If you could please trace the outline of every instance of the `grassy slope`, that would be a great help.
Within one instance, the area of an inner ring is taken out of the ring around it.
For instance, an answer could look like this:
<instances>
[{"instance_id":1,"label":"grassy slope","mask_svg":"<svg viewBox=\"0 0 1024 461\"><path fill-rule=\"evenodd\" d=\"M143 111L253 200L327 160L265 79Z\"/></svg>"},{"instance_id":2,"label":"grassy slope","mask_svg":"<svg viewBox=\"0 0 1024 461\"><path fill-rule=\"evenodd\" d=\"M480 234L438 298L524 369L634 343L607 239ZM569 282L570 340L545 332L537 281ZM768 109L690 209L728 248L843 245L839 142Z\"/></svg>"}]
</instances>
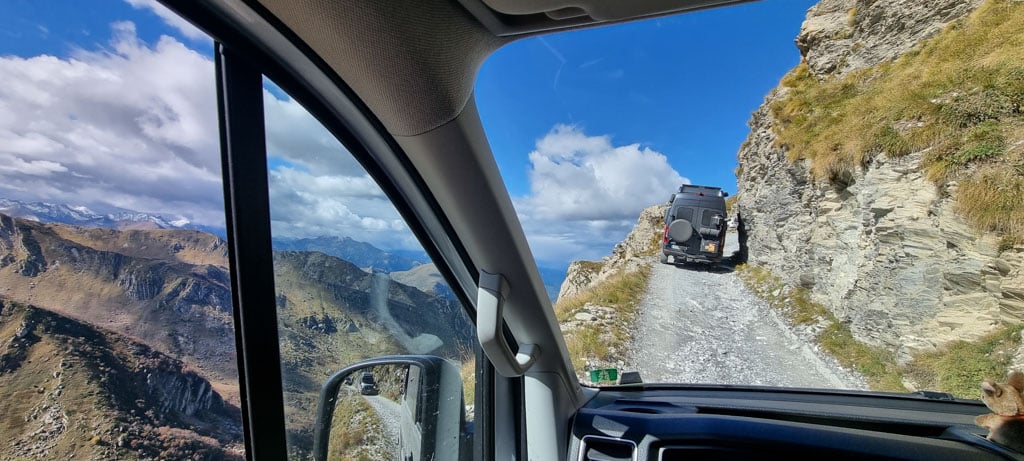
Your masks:
<instances>
[{"instance_id":1,"label":"grassy slope","mask_svg":"<svg viewBox=\"0 0 1024 461\"><path fill-rule=\"evenodd\" d=\"M908 378L919 389L947 392L962 398L980 399L980 383L985 380L1001 381L1006 375L1013 356L1021 341L1021 326L1003 327L975 342L957 341L938 351L916 355L910 362L902 366L897 365L895 354L886 348L868 345L855 340L849 327L838 320L825 307L810 300L807 289L786 287L779 278L763 268L741 265L737 273L751 290L779 311L792 324L810 324L819 323L824 327L816 338L818 345L845 366L863 374L872 390L906 392L903 382Z\"/></svg>"},{"instance_id":2,"label":"grassy slope","mask_svg":"<svg viewBox=\"0 0 1024 461\"><path fill-rule=\"evenodd\" d=\"M27 451L39 457L44 449L48 459L132 459L160 456L175 458L189 452L202 459L237 458L223 451L223 444L241 445L241 432L223 434L229 424L224 419L233 420L239 430L241 425L237 407L207 415L202 420L172 415L162 415L151 410L159 405L145 391L145 378L134 377L132 371L139 369L159 369L170 372L187 373L187 369L177 362L128 339L46 311L0 299L0 338L6 338L0 348L0 389L4 389L6 398L0 400L0 457ZM24 329L27 333L16 339L16 334ZM226 439L219 443L211 434ZM121 437L125 441L123 445L116 443Z\"/></svg>"},{"instance_id":3,"label":"grassy slope","mask_svg":"<svg viewBox=\"0 0 1024 461\"><path fill-rule=\"evenodd\" d=\"M780 145L786 148L789 161L809 160L814 177L841 183L879 154L895 159L921 151L924 171L938 186L957 184L950 189L958 212L976 229L1001 235L1003 248L1024 242L1024 63L1024 3L1005 0L988 0L965 20L957 22L915 50L892 62L819 81L802 63L780 82L788 93L769 107L778 122L774 127ZM807 298L800 289L783 289L771 275L756 268L741 272L750 286L774 305L783 308L793 322L822 321L828 326L818 339L822 347L837 357L843 364L865 373L874 389L901 390L904 376L923 388L949 392L962 397L979 398L978 384L983 379L1002 379L1019 340L1020 327L1006 327L974 343L957 342L940 351L918 356L905 366L897 367L892 352L855 342L848 328Z\"/></svg>"},{"instance_id":4,"label":"grassy slope","mask_svg":"<svg viewBox=\"0 0 1024 461\"><path fill-rule=\"evenodd\" d=\"M596 363L598 368L609 366L622 359L631 337L640 302L646 289L650 275L650 266L645 266L639 270L632 272L619 271L593 287L574 296L564 299L559 299L554 306L557 319L563 324L570 320L588 304L609 307L615 310L615 320L610 330L604 330L599 323L579 325L576 329L564 332L571 359L578 374L588 371L587 362ZM652 237L647 254L654 255L659 248L661 237L659 233ZM601 270L601 262L583 261L586 269L596 274Z\"/></svg>"},{"instance_id":5,"label":"grassy slope","mask_svg":"<svg viewBox=\"0 0 1024 461\"><path fill-rule=\"evenodd\" d=\"M809 159L813 176L839 183L879 154L897 158L923 150L923 166L929 178L940 185L956 180L959 184L954 193L958 211L977 229L1001 234L1006 244L1024 242L1024 166L1024 33L1024 3L1007 0L989 0L963 21L957 22L917 49L892 62L819 81L802 63L780 82L789 92L769 107L778 122L774 127L780 145L784 146L791 161Z\"/></svg>"}]
</instances>

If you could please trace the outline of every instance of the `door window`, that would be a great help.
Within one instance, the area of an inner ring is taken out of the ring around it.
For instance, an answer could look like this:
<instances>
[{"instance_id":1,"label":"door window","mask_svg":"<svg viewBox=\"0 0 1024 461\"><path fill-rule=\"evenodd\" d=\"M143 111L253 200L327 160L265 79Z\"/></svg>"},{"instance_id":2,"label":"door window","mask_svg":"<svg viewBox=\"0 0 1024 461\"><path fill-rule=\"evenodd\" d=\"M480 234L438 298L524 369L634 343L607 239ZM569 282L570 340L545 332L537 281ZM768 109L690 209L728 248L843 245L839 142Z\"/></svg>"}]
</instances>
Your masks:
<instances>
[{"instance_id":1,"label":"door window","mask_svg":"<svg viewBox=\"0 0 1024 461\"><path fill-rule=\"evenodd\" d=\"M268 82L264 92L275 291L289 453L297 459L307 458L314 446L318 398L324 383L342 368L374 357L415 355L439 357L442 361L416 365L377 364L357 371L352 379L345 378L331 395L333 408L328 451L330 459L392 459L398 456L430 459L432 450L439 450L425 433L443 427L438 411L454 414L460 443L467 443L474 413L476 337L473 323L388 197L348 151L297 102ZM436 386L450 385L431 381L434 372L458 377L462 391L454 405L438 402ZM427 403L439 410L424 413ZM457 447L466 453L469 445Z\"/></svg>"},{"instance_id":2,"label":"door window","mask_svg":"<svg viewBox=\"0 0 1024 461\"><path fill-rule=\"evenodd\" d=\"M0 28L7 36L0 44L0 179L0 459L235 459L243 450L240 402L218 142L214 69L210 38L155 2L105 2L104 6L63 3L6 2L0 8Z\"/></svg>"}]
</instances>

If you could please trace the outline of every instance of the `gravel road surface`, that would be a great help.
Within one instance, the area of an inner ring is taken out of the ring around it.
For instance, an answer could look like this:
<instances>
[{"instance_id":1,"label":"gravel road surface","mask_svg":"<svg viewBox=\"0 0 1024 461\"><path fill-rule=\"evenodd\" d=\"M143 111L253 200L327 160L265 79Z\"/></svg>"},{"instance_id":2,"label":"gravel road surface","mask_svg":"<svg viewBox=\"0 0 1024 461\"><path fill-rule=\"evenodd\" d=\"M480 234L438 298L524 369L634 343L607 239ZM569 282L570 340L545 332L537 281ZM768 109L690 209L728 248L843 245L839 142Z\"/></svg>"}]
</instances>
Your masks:
<instances>
[{"instance_id":1,"label":"gravel road surface","mask_svg":"<svg viewBox=\"0 0 1024 461\"><path fill-rule=\"evenodd\" d=\"M766 303L755 296L729 268L711 271L699 266L678 267L654 262L649 286L641 305L628 362L623 369L639 371L644 382L703 383L823 388L866 389L862 379L842 368L831 358L824 355L798 337ZM729 255L736 248L734 234L730 234L726 251Z\"/></svg>"},{"instance_id":2,"label":"gravel road surface","mask_svg":"<svg viewBox=\"0 0 1024 461\"><path fill-rule=\"evenodd\" d=\"M385 446L384 451L393 454L389 459L400 459L400 449L398 441L400 437L401 423L401 410L399 404L385 397L379 396L364 396L367 402L373 408L381 422L384 437L383 438Z\"/></svg>"}]
</instances>

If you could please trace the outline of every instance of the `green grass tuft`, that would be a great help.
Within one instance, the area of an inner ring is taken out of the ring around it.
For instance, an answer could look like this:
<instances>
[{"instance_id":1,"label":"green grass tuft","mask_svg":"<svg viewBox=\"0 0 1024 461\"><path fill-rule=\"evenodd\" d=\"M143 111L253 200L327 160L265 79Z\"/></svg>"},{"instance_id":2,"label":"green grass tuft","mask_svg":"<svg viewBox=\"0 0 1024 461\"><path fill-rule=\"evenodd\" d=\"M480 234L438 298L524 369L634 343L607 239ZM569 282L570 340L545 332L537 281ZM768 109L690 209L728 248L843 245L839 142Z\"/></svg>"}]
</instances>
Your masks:
<instances>
[{"instance_id":1,"label":"green grass tuft","mask_svg":"<svg viewBox=\"0 0 1024 461\"><path fill-rule=\"evenodd\" d=\"M831 322L828 326L816 339L824 350L837 359L842 366L856 370L867 379L869 387L874 390L885 391L903 392L907 390L902 383L902 373L895 361L895 354L882 347L871 346L856 340L848 326L831 318Z\"/></svg>"},{"instance_id":2,"label":"green grass tuft","mask_svg":"<svg viewBox=\"0 0 1024 461\"><path fill-rule=\"evenodd\" d=\"M928 178L941 185L950 180L979 180L980 169L1016 159L1008 148L1024 140L1024 33L1024 3L1006 0L988 0L969 16L897 60L837 77L818 78L802 63L780 80L786 96L768 106L777 122L773 126L779 145L786 148L789 161L809 160L812 176L841 186L848 183L852 175L880 153L894 159L925 150L922 166ZM971 203L988 210L1020 197L1012 190L996 189L984 197L976 197ZM1001 232L1016 240L1024 239L1024 230L1003 226ZM979 229L993 230L990 224L967 217ZM1024 169L1019 157L1010 170ZM848 18L855 21L855 11Z\"/></svg>"},{"instance_id":3,"label":"green grass tuft","mask_svg":"<svg viewBox=\"0 0 1024 461\"><path fill-rule=\"evenodd\" d=\"M988 231L996 232L1003 235L1003 241L1011 245L1024 240L1024 202L1024 176L1011 169L995 167L980 170L959 185L956 196L956 210L968 220L973 226Z\"/></svg>"},{"instance_id":4,"label":"green grass tuft","mask_svg":"<svg viewBox=\"0 0 1024 461\"><path fill-rule=\"evenodd\" d=\"M941 390L962 398L980 399L980 385L983 380L1003 381L1008 373L1008 368L1015 352L1020 343L1021 326L1001 328L975 342L959 341L952 343L940 351L917 355L906 367L906 374L922 388Z\"/></svg>"},{"instance_id":5,"label":"green grass tuft","mask_svg":"<svg viewBox=\"0 0 1024 461\"><path fill-rule=\"evenodd\" d=\"M640 303L650 277L651 268L646 266L636 271L617 273L590 289L575 296L559 301L555 304L556 317L563 323L569 320L587 304L609 307L615 310L616 320L608 330L603 329L598 322L582 324L576 328L565 332L567 347L576 370L581 373L587 370L586 361L608 364L622 358L616 355L626 351Z\"/></svg>"},{"instance_id":6,"label":"green grass tuft","mask_svg":"<svg viewBox=\"0 0 1024 461\"><path fill-rule=\"evenodd\" d=\"M776 276L766 269L745 265L737 267L738 274L751 290L767 301L774 308L779 309L790 322L794 324L820 322L826 326L816 339L817 343L843 366L855 370L865 377L871 390L905 392L904 377L909 378L918 388L949 393L960 398L980 399L980 383L985 380L1001 381L1005 377L1017 348L1021 345L1021 332L1024 326L1003 326L975 342L956 341L934 352L917 354L904 366L897 365L894 351L882 347L865 344L855 339L848 325L840 321L822 306L810 301L807 290L800 288L789 288Z\"/></svg>"}]
</instances>

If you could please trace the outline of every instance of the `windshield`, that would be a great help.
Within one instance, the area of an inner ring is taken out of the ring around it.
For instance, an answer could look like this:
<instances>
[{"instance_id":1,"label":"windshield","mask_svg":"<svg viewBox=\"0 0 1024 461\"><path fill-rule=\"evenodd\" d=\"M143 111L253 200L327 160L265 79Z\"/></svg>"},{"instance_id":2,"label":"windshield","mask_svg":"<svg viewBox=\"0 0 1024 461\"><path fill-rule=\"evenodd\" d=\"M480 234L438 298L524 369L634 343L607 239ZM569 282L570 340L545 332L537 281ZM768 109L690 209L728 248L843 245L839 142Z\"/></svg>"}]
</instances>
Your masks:
<instances>
[{"instance_id":1,"label":"windshield","mask_svg":"<svg viewBox=\"0 0 1024 461\"><path fill-rule=\"evenodd\" d=\"M509 42L480 65L472 100L525 234L579 382L587 386L668 383L951 393L954 397L981 398L980 384L1024 367L1024 34L1024 2L1007 0L914 2L768 0L528 38ZM507 408L539 388L498 381L476 334L472 267L504 250L501 242L474 222L456 233L456 209L437 181L460 177L456 161L416 178L398 167L447 158L441 144L410 148L404 135L351 133L369 122L345 111L331 112L271 69L240 69L218 60L214 39L154 0L124 0L81 7L78 2L0 2L0 274L0 397L0 433L0 459L242 459L247 449L243 423L266 408L279 412L289 459L312 459L318 437L329 440L330 459L419 459L425 452L444 460L486 449L495 441L476 429L525 422ZM560 366L554 343L539 349Z\"/></svg>"},{"instance_id":2,"label":"windshield","mask_svg":"<svg viewBox=\"0 0 1024 461\"><path fill-rule=\"evenodd\" d=\"M579 380L588 385L616 384L639 378L644 382L732 384L897 391L934 390L977 399L981 380L998 379L1024 362L1019 339L1024 300L1024 135L1021 106L1024 101L1024 45L1017 32L1024 21L1024 5L1013 2L939 2L947 7L924 10L890 2L786 1L761 2L521 40L502 47L481 66L475 98L486 132L562 328Z\"/></svg>"}]
</instances>

